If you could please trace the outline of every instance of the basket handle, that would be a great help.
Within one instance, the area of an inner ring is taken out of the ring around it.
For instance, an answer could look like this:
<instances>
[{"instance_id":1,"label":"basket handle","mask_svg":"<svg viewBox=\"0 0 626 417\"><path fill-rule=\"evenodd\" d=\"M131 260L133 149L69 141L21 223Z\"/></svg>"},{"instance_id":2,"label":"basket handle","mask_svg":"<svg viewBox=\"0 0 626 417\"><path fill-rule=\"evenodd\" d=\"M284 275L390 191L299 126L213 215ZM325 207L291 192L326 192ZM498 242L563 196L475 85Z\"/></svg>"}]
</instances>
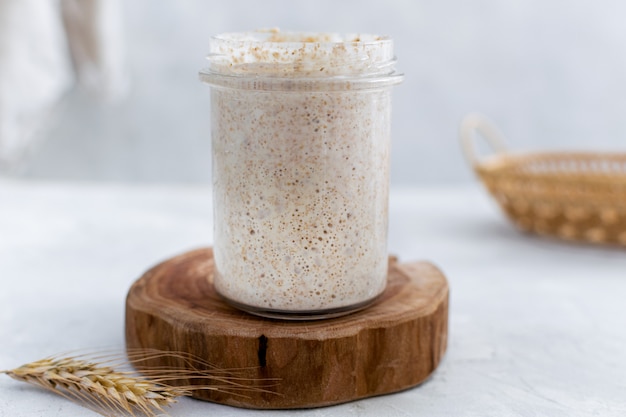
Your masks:
<instances>
[{"instance_id":1,"label":"basket handle","mask_svg":"<svg viewBox=\"0 0 626 417\"><path fill-rule=\"evenodd\" d=\"M465 157L472 166L476 166L479 162L475 145L475 133L479 133L496 153L505 153L507 149L504 143L503 136L491 121L483 115L478 113L471 113L464 117L460 126L460 135L461 143Z\"/></svg>"}]
</instances>

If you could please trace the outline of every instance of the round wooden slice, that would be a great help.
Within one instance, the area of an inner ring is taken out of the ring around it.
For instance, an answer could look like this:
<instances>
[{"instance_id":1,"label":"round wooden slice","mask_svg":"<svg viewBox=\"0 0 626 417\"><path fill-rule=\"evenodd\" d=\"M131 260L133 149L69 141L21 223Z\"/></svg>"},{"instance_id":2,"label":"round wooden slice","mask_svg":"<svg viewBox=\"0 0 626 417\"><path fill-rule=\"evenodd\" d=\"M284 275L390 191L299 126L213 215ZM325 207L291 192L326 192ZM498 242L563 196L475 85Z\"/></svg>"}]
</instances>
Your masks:
<instances>
[{"instance_id":1,"label":"round wooden slice","mask_svg":"<svg viewBox=\"0 0 626 417\"><path fill-rule=\"evenodd\" d=\"M340 318L312 321L284 321L260 318L238 310L225 303L214 290L212 280L213 266L212 249L205 248L188 252L165 261L145 273L129 290L126 306L126 340L129 353L138 348L182 352L201 358L232 378L239 378L243 388L264 386L265 390L201 390L193 392L196 398L240 407L267 409L303 408L329 405L398 391L420 384L436 369L446 349L448 322L448 284L442 273L431 264L423 262L400 264L392 258L390 262L387 288L381 297L367 309ZM151 359L149 366L172 366L171 357ZM193 379L184 383L206 384L212 381Z\"/></svg>"}]
</instances>

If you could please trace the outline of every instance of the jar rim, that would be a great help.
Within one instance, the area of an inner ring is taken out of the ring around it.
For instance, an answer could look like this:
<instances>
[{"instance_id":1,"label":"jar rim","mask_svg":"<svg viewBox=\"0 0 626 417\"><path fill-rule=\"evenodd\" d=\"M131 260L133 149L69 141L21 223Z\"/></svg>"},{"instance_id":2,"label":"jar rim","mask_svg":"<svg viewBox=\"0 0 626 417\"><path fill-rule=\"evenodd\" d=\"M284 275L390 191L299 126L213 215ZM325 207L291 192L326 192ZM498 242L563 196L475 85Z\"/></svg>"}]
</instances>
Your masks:
<instances>
[{"instance_id":1,"label":"jar rim","mask_svg":"<svg viewBox=\"0 0 626 417\"><path fill-rule=\"evenodd\" d=\"M278 77L249 76L222 74L206 69L199 72L199 79L212 87L266 91L306 91L310 92L317 91L353 91L379 89L393 86L402 82L405 74L395 73L384 76L369 77L365 78L344 77L340 76L323 78L301 78L297 79Z\"/></svg>"},{"instance_id":2,"label":"jar rim","mask_svg":"<svg viewBox=\"0 0 626 417\"><path fill-rule=\"evenodd\" d=\"M395 72L396 59L393 53L393 40L388 36L364 34L348 34L305 32L255 31L226 33L213 36L210 43L209 67L200 72L200 80L215 86L239 88L269 90L314 90L367 89L396 84L402 80L402 75Z\"/></svg>"}]
</instances>

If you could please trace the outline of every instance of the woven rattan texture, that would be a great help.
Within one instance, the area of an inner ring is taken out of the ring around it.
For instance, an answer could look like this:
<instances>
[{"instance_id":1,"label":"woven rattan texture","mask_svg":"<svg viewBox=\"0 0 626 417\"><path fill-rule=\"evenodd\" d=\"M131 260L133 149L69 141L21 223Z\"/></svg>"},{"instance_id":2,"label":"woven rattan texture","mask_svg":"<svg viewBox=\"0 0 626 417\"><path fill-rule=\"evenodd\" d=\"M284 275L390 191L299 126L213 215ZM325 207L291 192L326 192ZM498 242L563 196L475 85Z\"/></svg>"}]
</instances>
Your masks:
<instances>
[{"instance_id":1,"label":"woven rattan texture","mask_svg":"<svg viewBox=\"0 0 626 417\"><path fill-rule=\"evenodd\" d=\"M626 155L590 153L553 153L520 155L500 153L474 165L475 171L508 216L521 230L558 237L569 240L626 245Z\"/></svg>"}]
</instances>

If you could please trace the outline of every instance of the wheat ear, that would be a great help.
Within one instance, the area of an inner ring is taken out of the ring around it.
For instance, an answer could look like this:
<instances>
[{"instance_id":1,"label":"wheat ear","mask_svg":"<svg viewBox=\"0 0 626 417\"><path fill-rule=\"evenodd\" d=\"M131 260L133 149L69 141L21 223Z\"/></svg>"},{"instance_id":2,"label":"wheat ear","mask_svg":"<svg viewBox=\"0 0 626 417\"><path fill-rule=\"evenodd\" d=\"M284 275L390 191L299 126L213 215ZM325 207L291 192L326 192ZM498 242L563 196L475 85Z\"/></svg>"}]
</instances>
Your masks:
<instances>
[{"instance_id":1,"label":"wheat ear","mask_svg":"<svg viewBox=\"0 0 626 417\"><path fill-rule=\"evenodd\" d=\"M107 366L103 366L80 359L70 358L48 358L23 365L15 369L2 372L15 379L43 387L63 396L76 401L104 415L121 415L125 413L131 415L140 412L148 416L155 416L157 411L163 411L163 406L169 406L176 402L176 397L188 394L183 390L165 385L152 383L148 379L137 376L129 372L119 372Z\"/></svg>"},{"instance_id":2,"label":"wheat ear","mask_svg":"<svg viewBox=\"0 0 626 417\"><path fill-rule=\"evenodd\" d=\"M249 391L271 392L264 388L246 385L241 382L252 380L244 378L238 378L227 374L228 370L211 369L207 371L202 371L193 366L188 355L165 352L161 353L150 350L140 354L141 360L153 358L161 355L185 359L186 367L165 367L157 368L141 367L142 374L132 371L119 371L109 364L113 363L117 366L127 366L129 362L116 360L113 356L98 356L96 361L86 359L80 356L64 357L51 357L26 364L11 370L0 371L17 380L40 386L106 416L134 416L141 415L154 417L176 402L178 397L191 395L193 390L215 390L233 393ZM190 378L207 380L207 385L179 385ZM136 361L137 353L128 356Z\"/></svg>"}]
</instances>

